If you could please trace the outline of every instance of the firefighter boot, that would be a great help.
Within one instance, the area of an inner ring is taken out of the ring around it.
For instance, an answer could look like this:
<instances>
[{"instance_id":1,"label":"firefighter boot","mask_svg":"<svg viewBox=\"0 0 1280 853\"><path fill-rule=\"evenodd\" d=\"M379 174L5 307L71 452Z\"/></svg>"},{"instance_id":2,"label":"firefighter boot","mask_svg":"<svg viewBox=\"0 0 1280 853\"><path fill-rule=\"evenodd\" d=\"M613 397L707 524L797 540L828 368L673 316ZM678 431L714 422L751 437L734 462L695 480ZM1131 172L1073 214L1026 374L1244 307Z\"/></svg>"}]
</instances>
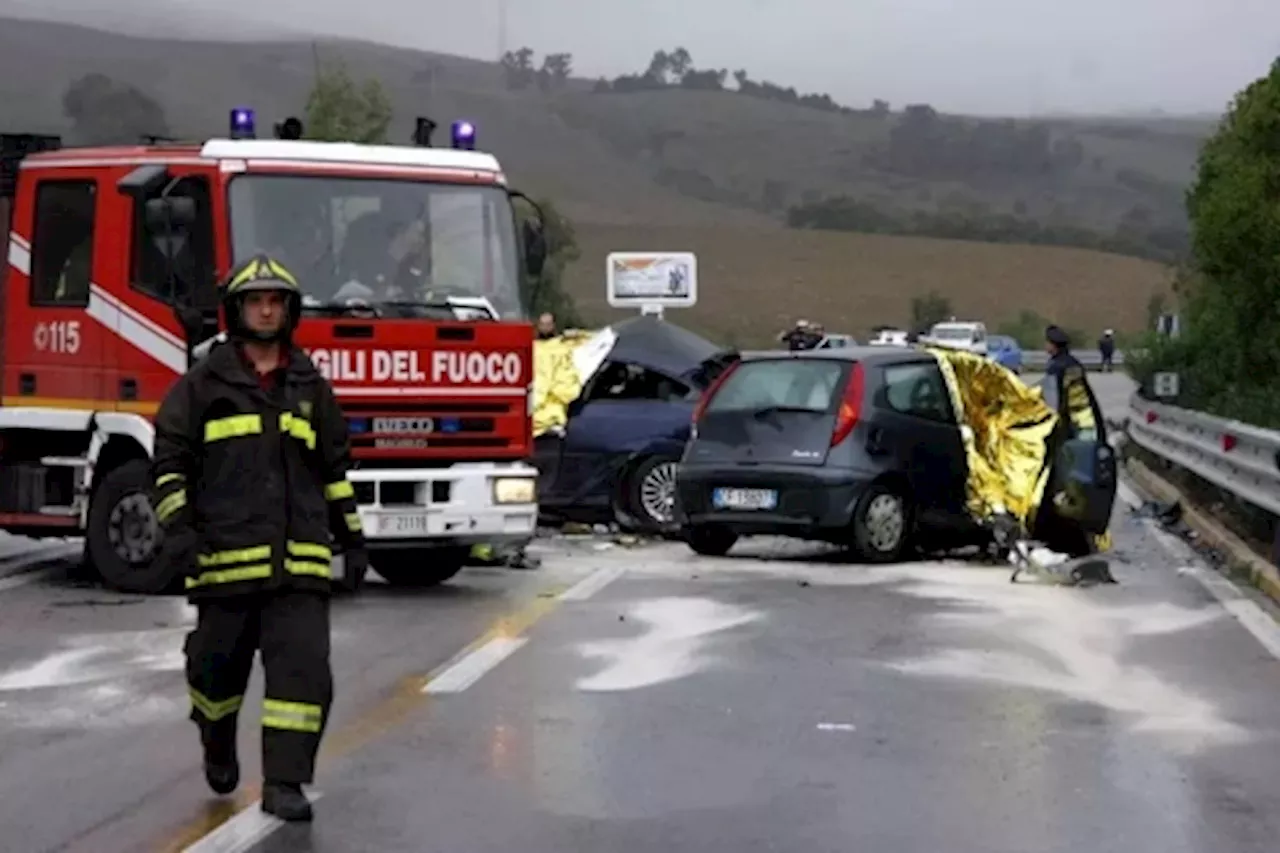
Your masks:
<instances>
[{"instance_id":1,"label":"firefighter boot","mask_svg":"<svg viewBox=\"0 0 1280 853\"><path fill-rule=\"evenodd\" d=\"M236 731L234 725L213 725L201 727L201 735L204 752L204 770L207 783L216 794L223 795L229 794L235 790L239 782L239 769L236 751Z\"/></svg>"},{"instance_id":2,"label":"firefighter boot","mask_svg":"<svg viewBox=\"0 0 1280 853\"><path fill-rule=\"evenodd\" d=\"M261 807L262 811L273 815L282 820L290 822L310 822L313 815L311 804L303 792L299 784L267 781L263 786Z\"/></svg>"}]
</instances>

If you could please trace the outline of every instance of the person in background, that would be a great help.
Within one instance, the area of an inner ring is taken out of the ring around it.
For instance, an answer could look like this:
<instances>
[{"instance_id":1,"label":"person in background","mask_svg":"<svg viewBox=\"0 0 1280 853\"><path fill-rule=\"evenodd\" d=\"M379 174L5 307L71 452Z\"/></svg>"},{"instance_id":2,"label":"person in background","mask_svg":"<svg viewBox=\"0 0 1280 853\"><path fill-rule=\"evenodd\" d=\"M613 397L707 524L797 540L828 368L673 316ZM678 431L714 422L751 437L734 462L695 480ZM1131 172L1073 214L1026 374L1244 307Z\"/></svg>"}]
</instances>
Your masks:
<instances>
[{"instance_id":1,"label":"person in background","mask_svg":"<svg viewBox=\"0 0 1280 853\"><path fill-rule=\"evenodd\" d=\"M558 332L554 315L548 311L539 316L536 326L536 335L538 339L545 340L556 337Z\"/></svg>"},{"instance_id":2,"label":"person in background","mask_svg":"<svg viewBox=\"0 0 1280 853\"><path fill-rule=\"evenodd\" d=\"M797 351L813 348L821 339L821 335L816 335L809 321L804 318L796 321L793 328L779 334L778 341L785 344L790 351Z\"/></svg>"},{"instance_id":3,"label":"person in background","mask_svg":"<svg viewBox=\"0 0 1280 853\"><path fill-rule=\"evenodd\" d=\"M1106 329L1103 334L1098 343L1098 348L1101 356L1102 368L1103 372L1110 372L1112 371L1115 348L1114 334L1112 329Z\"/></svg>"},{"instance_id":4,"label":"person in background","mask_svg":"<svg viewBox=\"0 0 1280 853\"><path fill-rule=\"evenodd\" d=\"M1053 377L1060 381L1069 368L1078 368L1083 372L1083 366L1070 351L1070 340L1066 332L1056 325L1051 325L1046 328L1045 335L1046 345L1045 349L1049 356L1045 369L1046 375Z\"/></svg>"}]
</instances>

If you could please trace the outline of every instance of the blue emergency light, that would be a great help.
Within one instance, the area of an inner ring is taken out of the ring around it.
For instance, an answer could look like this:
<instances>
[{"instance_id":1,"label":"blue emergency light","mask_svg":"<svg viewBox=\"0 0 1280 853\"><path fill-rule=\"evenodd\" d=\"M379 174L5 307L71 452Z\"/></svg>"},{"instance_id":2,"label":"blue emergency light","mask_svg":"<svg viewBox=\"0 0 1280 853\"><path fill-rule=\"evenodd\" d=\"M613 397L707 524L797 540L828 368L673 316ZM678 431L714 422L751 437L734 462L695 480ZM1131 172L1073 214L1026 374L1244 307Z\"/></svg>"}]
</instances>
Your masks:
<instances>
[{"instance_id":1,"label":"blue emergency light","mask_svg":"<svg viewBox=\"0 0 1280 853\"><path fill-rule=\"evenodd\" d=\"M230 135L232 139L255 139L255 119L253 110L245 108L234 108L230 114Z\"/></svg>"},{"instance_id":2,"label":"blue emergency light","mask_svg":"<svg viewBox=\"0 0 1280 853\"><path fill-rule=\"evenodd\" d=\"M457 149L474 150L476 142L476 128L472 122L464 120L452 122L451 131L452 148Z\"/></svg>"}]
</instances>

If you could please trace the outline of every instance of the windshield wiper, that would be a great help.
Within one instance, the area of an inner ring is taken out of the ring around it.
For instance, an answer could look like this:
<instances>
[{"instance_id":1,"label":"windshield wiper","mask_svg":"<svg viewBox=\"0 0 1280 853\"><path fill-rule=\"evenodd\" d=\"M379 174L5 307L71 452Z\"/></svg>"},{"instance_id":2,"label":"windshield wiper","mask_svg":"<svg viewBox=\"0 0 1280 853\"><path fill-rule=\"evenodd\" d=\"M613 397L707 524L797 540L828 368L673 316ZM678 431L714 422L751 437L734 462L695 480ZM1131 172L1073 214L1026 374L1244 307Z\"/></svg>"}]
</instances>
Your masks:
<instances>
[{"instance_id":1,"label":"windshield wiper","mask_svg":"<svg viewBox=\"0 0 1280 853\"><path fill-rule=\"evenodd\" d=\"M757 418L763 418L782 413L796 413L823 414L825 411L808 407L781 405L772 405L753 410L752 415Z\"/></svg>"},{"instance_id":2,"label":"windshield wiper","mask_svg":"<svg viewBox=\"0 0 1280 853\"><path fill-rule=\"evenodd\" d=\"M350 314L377 314L376 306L363 304L352 305L336 302L304 304L302 308L303 313L312 312L332 316L342 316Z\"/></svg>"}]
</instances>

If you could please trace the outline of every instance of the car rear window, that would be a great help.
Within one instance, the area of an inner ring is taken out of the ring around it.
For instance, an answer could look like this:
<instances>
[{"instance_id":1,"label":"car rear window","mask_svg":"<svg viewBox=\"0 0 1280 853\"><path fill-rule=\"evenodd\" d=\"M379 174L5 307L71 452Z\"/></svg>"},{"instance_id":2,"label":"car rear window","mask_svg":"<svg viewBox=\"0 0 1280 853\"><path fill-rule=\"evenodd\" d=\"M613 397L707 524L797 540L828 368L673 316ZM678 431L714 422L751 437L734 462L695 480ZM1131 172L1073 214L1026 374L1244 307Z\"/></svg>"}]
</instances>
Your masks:
<instances>
[{"instance_id":1,"label":"car rear window","mask_svg":"<svg viewBox=\"0 0 1280 853\"><path fill-rule=\"evenodd\" d=\"M773 407L828 412L840 395L840 381L847 362L821 359L777 359L742 363L725 381L708 403L706 412L753 411Z\"/></svg>"}]
</instances>

